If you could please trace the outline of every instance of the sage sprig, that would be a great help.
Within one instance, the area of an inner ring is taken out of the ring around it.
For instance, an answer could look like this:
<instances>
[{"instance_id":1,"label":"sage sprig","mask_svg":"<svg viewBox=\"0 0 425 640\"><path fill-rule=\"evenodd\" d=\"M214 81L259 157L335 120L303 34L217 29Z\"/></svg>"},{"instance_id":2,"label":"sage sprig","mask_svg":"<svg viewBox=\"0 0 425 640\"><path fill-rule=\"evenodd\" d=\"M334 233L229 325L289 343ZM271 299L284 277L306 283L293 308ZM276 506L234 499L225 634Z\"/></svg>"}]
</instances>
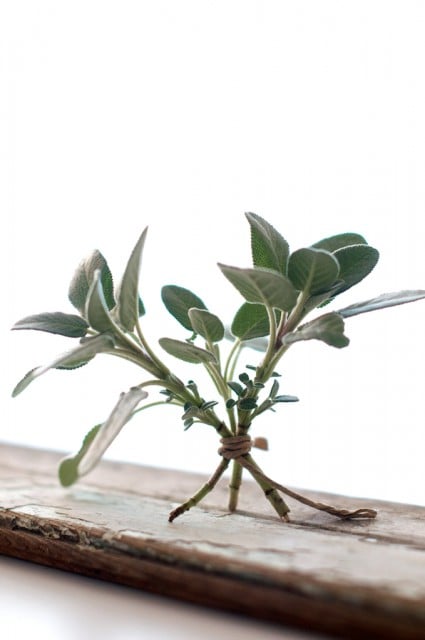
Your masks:
<instances>
[{"instance_id":1,"label":"sage sprig","mask_svg":"<svg viewBox=\"0 0 425 640\"><path fill-rule=\"evenodd\" d=\"M291 253L288 243L276 229L258 214L246 213L250 229L252 265L245 268L218 263L220 271L244 299L230 323L230 328L192 291L174 284L164 285L161 294L165 307L187 333L176 338L164 337L158 341L162 351L176 359L205 368L210 377L214 394L203 395L194 380L183 382L146 338L142 327L145 308L139 293L141 261L147 234L146 228L136 243L116 289L106 258L97 250L80 263L71 282L68 293L69 300L78 313L48 312L28 316L17 322L12 329L44 331L79 340L77 346L44 365L34 368L19 381L12 393L15 397L37 378L52 369L71 369L85 365L101 353L123 358L139 366L149 375L147 379L121 394L108 418L88 431L78 452L62 461L59 468L59 480L68 487L92 469L127 422L142 411L158 405L171 405L179 409L185 430L200 424L215 429L220 439L219 464L209 480L187 501L176 508L169 515L170 522L197 504L212 490L228 467L233 466L229 487L229 511L237 509L243 469L252 475L279 516L288 521L289 508L281 495L286 495L312 507L342 518L374 518L377 512L370 509L347 510L316 502L285 487L267 476L252 457L251 449L257 447L268 449L264 438L251 439L250 432L253 421L268 410L274 412L278 405L299 400L296 396L280 393L278 366L282 357L291 346L300 341L319 340L336 348L346 347L350 342L345 333L345 318L425 298L425 290L411 290L389 293L333 311L326 306L338 296L361 281L373 270L379 259L379 252L369 245L363 236L356 233L344 233L322 239L308 247L302 247ZM240 353L247 347L261 353L257 364L239 368ZM148 387L158 387L159 399L143 404L148 396ZM325 312L305 322L306 315L325 306Z\"/></svg>"}]
</instances>

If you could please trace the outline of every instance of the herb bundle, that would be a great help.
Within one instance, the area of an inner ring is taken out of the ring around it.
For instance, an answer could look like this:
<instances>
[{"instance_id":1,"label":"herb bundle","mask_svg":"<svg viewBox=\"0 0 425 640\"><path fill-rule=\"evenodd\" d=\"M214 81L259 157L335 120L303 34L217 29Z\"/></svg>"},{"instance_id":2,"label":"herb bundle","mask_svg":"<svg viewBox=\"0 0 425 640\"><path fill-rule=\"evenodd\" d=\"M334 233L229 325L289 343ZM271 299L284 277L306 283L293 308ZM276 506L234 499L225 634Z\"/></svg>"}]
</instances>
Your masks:
<instances>
[{"instance_id":1,"label":"herb bundle","mask_svg":"<svg viewBox=\"0 0 425 640\"><path fill-rule=\"evenodd\" d=\"M210 376L216 396L204 395L194 380L183 382L165 363L148 341L142 329L145 308L139 293L139 274L147 230L143 231L130 256L119 284L115 289L111 272L103 255L96 250L80 263L69 287L69 300L79 313L48 312L24 317L12 329L45 331L76 339L79 345L46 365L30 370L15 388L12 395L17 396L32 382L50 369L74 369L85 365L100 353L113 355L127 360L142 368L150 377L120 396L108 418L88 431L79 451L61 462L58 475L63 486L69 486L91 470L126 423L140 412L153 406L168 404L179 409L185 430L200 424L213 428L220 438L219 463L209 480L188 500L169 513L170 522L199 503L215 486L228 467L232 467L229 486L229 511L236 511L244 468L254 478L279 516L288 521L289 508L281 495L286 495L312 507L342 518L373 518L377 513L370 509L347 510L316 502L289 489L269 478L257 464L251 452L253 447L268 448L264 438L251 439L250 432L253 422L262 414L284 403L298 401L295 396L280 394L278 366L281 359L291 346L300 341L319 340L338 349L350 343L344 332L344 320L353 316L425 298L425 290L409 290L386 294L334 311L327 311L327 305L343 292L357 284L374 269L380 254L358 233L341 233L290 253L288 242L274 227L257 214L247 213L251 239L252 267L246 268L219 264L220 271L245 300L234 316L230 329L226 329L221 319L207 308L202 299L186 288L175 285L164 285L161 294L165 307L188 333L187 339L161 338L158 345L169 355L193 365L204 367ZM247 346L260 352L258 364L239 369L239 356ZM147 388L159 388L160 398L152 402L144 402L148 396ZM306 323L305 317L317 308L325 311Z\"/></svg>"}]
</instances>

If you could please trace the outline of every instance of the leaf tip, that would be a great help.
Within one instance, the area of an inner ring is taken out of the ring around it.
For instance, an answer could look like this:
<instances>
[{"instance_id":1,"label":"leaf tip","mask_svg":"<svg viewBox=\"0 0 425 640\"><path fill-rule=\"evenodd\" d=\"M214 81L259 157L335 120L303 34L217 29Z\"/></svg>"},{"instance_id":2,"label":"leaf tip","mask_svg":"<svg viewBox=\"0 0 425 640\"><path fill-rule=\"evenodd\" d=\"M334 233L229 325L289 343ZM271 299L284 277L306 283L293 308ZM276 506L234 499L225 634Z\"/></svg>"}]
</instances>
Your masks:
<instances>
[{"instance_id":1,"label":"leaf tip","mask_svg":"<svg viewBox=\"0 0 425 640\"><path fill-rule=\"evenodd\" d=\"M75 457L67 457L61 461L58 470L59 481L64 488L70 486L76 482L78 478L78 474L77 465Z\"/></svg>"}]
</instances>

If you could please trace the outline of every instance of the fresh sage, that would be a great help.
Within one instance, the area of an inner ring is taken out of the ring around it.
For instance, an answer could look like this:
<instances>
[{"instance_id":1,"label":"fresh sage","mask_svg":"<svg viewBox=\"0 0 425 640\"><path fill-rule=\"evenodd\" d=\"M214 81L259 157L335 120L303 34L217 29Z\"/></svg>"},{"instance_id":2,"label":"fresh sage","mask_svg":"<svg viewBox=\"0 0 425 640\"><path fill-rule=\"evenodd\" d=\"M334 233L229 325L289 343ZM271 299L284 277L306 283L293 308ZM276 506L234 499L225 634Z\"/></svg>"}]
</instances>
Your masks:
<instances>
[{"instance_id":1,"label":"fresh sage","mask_svg":"<svg viewBox=\"0 0 425 640\"><path fill-rule=\"evenodd\" d=\"M116 288L106 259L96 250L79 264L68 291L69 301L79 313L47 312L28 316L17 322L12 329L42 331L77 339L77 346L47 364L31 369L15 387L12 395L17 396L38 377L52 369L72 369L88 363L99 353L111 354L139 365L149 376L143 382L122 393L108 418L88 431L78 452L62 461L59 468L59 479L64 486L69 486L91 470L126 423L144 409L167 404L178 408L185 431L194 425L204 425L215 430L220 439L219 464L210 478L191 498L174 509L169 516L170 522L199 503L215 486L228 467L232 467L229 489L229 511L236 511L244 468L254 478L279 516L287 522L289 509L281 494L341 518L374 518L377 512L371 509L347 510L316 502L285 487L267 476L252 457L252 447L267 448L267 443L263 438L252 440L250 434L253 421L267 411L275 411L277 405L299 400L293 395L279 394L278 365L289 348L299 341L318 340L337 348L347 347L349 340L345 333L345 319L356 315L424 299L425 290L411 290L389 293L330 312L327 305L343 292L357 284L373 270L380 254L358 233L342 233L290 252L289 244L271 224L255 213L246 213L250 229L252 265L245 268L218 263L219 269L244 300L227 326L196 294L181 286L169 284L162 288L161 296L165 307L187 333L177 338L163 337L158 341L162 350L172 358L206 368L213 386L205 397L193 379L185 383L163 359L148 341L142 328L145 309L139 293L141 261L147 233L144 229L131 254ZM239 356L246 347L257 351L258 362L240 369ZM158 387L159 399L145 403L149 387ZM326 311L305 322L306 315L324 306Z\"/></svg>"}]
</instances>

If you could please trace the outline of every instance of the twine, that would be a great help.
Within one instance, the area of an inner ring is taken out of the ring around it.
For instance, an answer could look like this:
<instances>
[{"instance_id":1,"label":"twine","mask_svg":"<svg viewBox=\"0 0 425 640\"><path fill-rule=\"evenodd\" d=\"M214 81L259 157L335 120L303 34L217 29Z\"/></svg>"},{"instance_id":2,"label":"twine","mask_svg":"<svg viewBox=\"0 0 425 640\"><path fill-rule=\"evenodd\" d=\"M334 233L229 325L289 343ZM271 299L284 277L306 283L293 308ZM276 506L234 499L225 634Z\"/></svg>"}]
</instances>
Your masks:
<instances>
[{"instance_id":1,"label":"twine","mask_svg":"<svg viewBox=\"0 0 425 640\"><path fill-rule=\"evenodd\" d=\"M372 519L376 517L377 513L374 509L362 508L354 510L350 510L342 508L337 508L320 502L316 502L289 489L267 477L255 463L248 457L253 446L256 446L256 441L251 439L250 435L239 435L220 438L221 446L217 451L225 460L235 460L244 467L254 476L269 484L271 488L275 489L300 502L315 509L329 513L342 519Z\"/></svg>"}]
</instances>

